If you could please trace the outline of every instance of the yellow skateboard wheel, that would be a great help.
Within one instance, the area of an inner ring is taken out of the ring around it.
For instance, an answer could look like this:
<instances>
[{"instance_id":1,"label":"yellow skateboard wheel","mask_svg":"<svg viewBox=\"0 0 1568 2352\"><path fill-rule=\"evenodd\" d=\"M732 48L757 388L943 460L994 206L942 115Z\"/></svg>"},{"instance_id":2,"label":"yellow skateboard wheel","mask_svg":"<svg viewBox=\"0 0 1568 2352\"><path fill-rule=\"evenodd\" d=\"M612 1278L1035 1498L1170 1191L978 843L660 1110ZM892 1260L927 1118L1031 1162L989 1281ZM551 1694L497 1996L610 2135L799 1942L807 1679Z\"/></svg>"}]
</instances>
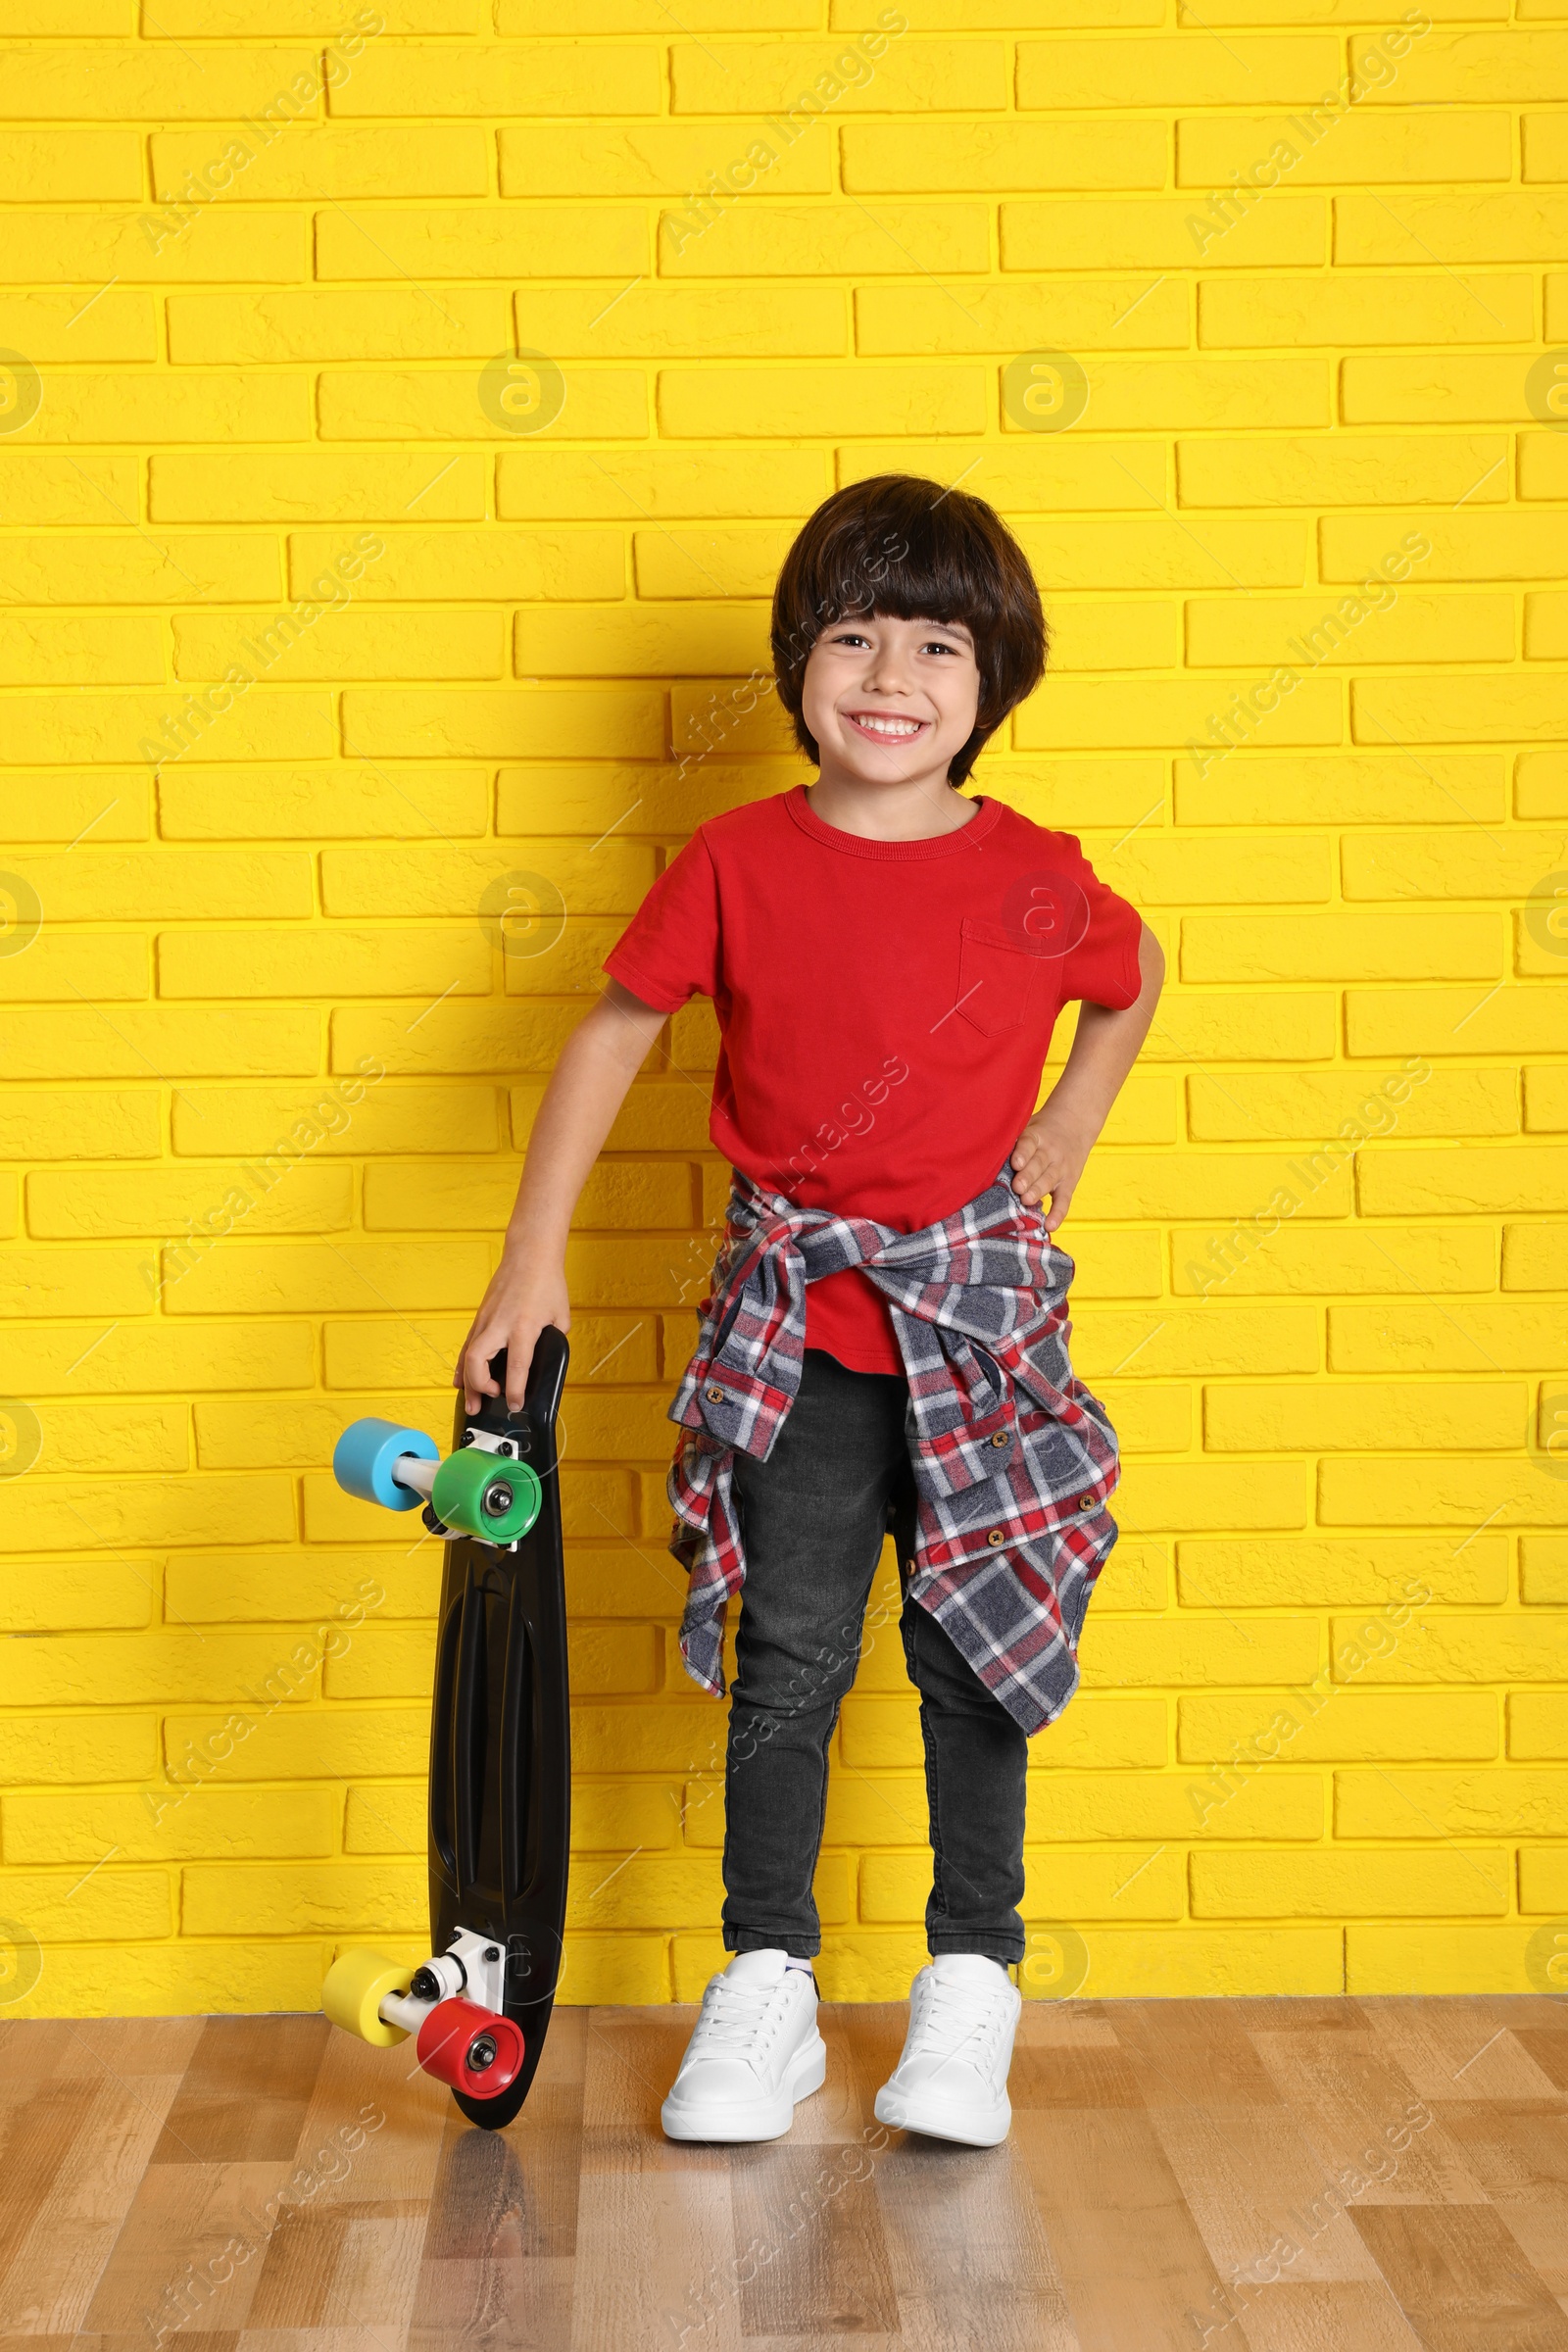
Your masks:
<instances>
[{"instance_id":1,"label":"yellow skateboard wheel","mask_svg":"<svg viewBox=\"0 0 1568 2352\"><path fill-rule=\"evenodd\" d=\"M379 2004L388 1993L407 1991L410 1970L372 1950L361 1949L342 1954L330 1967L323 1982L322 2007L330 2022L375 2046L392 2046L408 2037L405 2030L380 2019Z\"/></svg>"}]
</instances>

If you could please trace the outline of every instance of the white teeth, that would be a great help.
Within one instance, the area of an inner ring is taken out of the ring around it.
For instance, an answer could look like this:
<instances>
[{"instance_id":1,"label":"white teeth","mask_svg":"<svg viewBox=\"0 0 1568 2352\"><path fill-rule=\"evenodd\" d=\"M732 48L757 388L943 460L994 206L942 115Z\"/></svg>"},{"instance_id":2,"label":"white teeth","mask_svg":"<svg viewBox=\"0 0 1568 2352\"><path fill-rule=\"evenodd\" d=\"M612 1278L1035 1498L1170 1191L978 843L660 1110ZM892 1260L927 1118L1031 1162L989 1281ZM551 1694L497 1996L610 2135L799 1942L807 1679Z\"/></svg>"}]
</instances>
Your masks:
<instances>
[{"instance_id":1,"label":"white teeth","mask_svg":"<svg viewBox=\"0 0 1568 2352\"><path fill-rule=\"evenodd\" d=\"M907 736L919 731L920 722L909 720L857 713L855 717L858 724L873 731L893 736Z\"/></svg>"}]
</instances>

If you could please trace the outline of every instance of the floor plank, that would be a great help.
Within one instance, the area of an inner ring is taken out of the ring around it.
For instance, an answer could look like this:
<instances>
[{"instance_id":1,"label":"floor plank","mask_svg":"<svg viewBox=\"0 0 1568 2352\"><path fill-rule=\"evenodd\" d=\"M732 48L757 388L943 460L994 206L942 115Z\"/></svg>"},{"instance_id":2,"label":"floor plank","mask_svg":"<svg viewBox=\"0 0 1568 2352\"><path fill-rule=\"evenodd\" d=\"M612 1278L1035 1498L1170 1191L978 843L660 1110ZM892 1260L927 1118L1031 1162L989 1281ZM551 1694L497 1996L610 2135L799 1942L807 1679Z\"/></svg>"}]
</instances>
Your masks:
<instances>
[{"instance_id":1,"label":"floor plank","mask_svg":"<svg viewBox=\"0 0 1568 2352\"><path fill-rule=\"evenodd\" d=\"M323 2017L220 2017L210 2019L191 2057L153 2160L156 2164L242 2163L294 2156L330 2030Z\"/></svg>"},{"instance_id":2,"label":"floor plank","mask_svg":"<svg viewBox=\"0 0 1568 2352\"><path fill-rule=\"evenodd\" d=\"M1448 2204L1485 2202L1485 2194L1445 2129L1440 2112L1421 2101L1407 2076L1380 2047L1371 2027L1351 2033L1342 2026L1330 2031L1255 2032L1252 2038L1271 2076L1286 2095L1308 2139L1332 2177L1351 2197L1371 2203Z\"/></svg>"},{"instance_id":3,"label":"floor plank","mask_svg":"<svg viewBox=\"0 0 1568 2352\"><path fill-rule=\"evenodd\" d=\"M1508 2352L1568 2352L1568 2317L1538 2276L1494 2210L1472 2206L1385 2205L1356 2208L1353 2220L1427 2352L1471 2352L1481 2346Z\"/></svg>"},{"instance_id":4,"label":"floor plank","mask_svg":"<svg viewBox=\"0 0 1568 2352\"><path fill-rule=\"evenodd\" d=\"M99 2279L133 2202L181 2077L177 2076L123 2075L105 2066L79 2130L72 2140L0 2284L0 2330L72 2331L81 2327Z\"/></svg>"},{"instance_id":5,"label":"floor plank","mask_svg":"<svg viewBox=\"0 0 1568 2352\"><path fill-rule=\"evenodd\" d=\"M1373 2283L1326 2282L1265 2285L1247 2305L1236 2330L1248 2352L1418 2352L1421 2342L1383 2281Z\"/></svg>"}]
</instances>

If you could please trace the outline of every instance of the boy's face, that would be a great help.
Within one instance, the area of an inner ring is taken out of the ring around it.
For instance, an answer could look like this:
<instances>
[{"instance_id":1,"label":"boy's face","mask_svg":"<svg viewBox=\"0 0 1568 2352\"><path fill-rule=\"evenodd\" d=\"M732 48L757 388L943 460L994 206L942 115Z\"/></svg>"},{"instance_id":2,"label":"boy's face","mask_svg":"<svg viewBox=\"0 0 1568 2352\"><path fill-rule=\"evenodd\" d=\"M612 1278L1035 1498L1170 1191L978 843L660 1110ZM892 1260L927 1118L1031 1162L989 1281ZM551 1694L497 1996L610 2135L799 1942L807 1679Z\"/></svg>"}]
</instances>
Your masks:
<instances>
[{"instance_id":1,"label":"boy's face","mask_svg":"<svg viewBox=\"0 0 1568 2352\"><path fill-rule=\"evenodd\" d=\"M949 764L974 731L981 679L972 634L963 623L895 618L876 613L838 622L825 629L812 647L803 676L803 717L820 752L822 772L869 785L946 779Z\"/></svg>"}]
</instances>

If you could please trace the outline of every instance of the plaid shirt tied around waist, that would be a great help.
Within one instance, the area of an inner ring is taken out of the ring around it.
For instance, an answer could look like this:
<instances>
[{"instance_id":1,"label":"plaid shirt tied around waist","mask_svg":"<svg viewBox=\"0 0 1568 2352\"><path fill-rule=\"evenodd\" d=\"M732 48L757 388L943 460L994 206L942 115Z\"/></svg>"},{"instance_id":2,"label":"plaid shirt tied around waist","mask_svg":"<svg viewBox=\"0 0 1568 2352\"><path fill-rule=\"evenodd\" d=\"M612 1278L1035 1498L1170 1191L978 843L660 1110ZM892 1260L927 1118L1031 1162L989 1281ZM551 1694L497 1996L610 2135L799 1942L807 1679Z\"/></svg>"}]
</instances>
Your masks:
<instances>
[{"instance_id":1,"label":"plaid shirt tied around waist","mask_svg":"<svg viewBox=\"0 0 1568 2352\"><path fill-rule=\"evenodd\" d=\"M887 1298L908 1383L907 1436L917 1500L916 1539L907 1591L941 1625L983 1684L1030 1735L1059 1715L1079 1684L1077 1645L1093 1586L1118 1533L1105 1505L1119 1476L1116 1439L1102 1406L1074 1376L1067 1353L1067 1293L1074 1262L1046 1236L1042 1212L1016 1198L1004 1165L994 1184L949 1217L908 1235L868 1219L801 1207L737 1171L710 1297L701 1302L701 1335L668 1416L682 1426L666 1489L677 1519L668 1547L691 1575L679 1642L688 1673L715 1695L723 1695L722 1640L726 1604L745 1580L744 1550L731 1486L736 1448L765 1460L798 1394L804 1356L807 1284L858 1266Z\"/></svg>"}]
</instances>

